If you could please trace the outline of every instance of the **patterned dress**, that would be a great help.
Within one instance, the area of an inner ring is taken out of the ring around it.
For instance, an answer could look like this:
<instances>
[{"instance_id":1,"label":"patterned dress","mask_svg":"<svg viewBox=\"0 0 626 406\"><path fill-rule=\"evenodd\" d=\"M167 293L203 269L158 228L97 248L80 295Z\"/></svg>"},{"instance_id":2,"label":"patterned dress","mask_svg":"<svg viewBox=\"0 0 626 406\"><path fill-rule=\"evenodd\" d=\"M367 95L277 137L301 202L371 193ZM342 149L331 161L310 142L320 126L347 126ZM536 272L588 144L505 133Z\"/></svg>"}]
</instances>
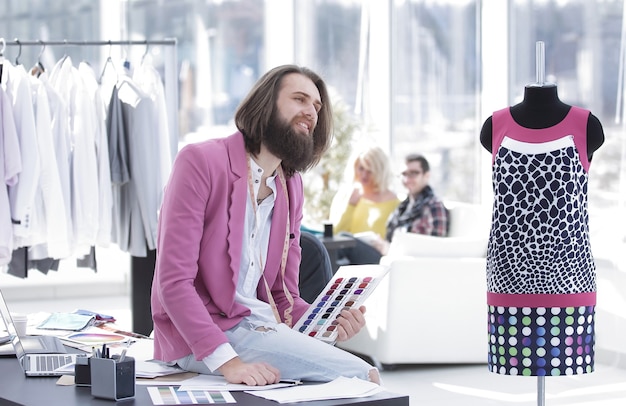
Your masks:
<instances>
[{"instance_id":1,"label":"patterned dress","mask_svg":"<svg viewBox=\"0 0 626 406\"><path fill-rule=\"evenodd\" d=\"M531 376L550 376L592 373L594 366L594 326L596 295L595 266L589 243L587 201L587 191L589 162L587 157L586 132L589 111L573 106L564 120L554 126L543 129L526 129L514 121L508 108L495 112L492 117L493 172L492 176L494 195L492 222L487 257L488 314L489 344L488 364L490 371L501 374Z\"/></svg>"}]
</instances>

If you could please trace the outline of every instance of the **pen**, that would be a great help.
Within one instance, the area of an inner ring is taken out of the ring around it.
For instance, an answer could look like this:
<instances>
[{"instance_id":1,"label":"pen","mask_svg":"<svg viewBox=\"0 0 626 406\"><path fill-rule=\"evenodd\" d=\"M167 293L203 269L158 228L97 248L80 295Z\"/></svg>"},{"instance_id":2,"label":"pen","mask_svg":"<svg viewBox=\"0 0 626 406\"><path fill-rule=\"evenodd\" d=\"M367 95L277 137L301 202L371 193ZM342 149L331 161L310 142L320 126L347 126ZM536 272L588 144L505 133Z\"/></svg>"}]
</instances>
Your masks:
<instances>
[{"instance_id":1,"label":"pen","mask_svg":"<svg viewBox=\"0 0 626 406\"><path fill-rule=\"evenodd\" d=\"M102 351L101 354L102 358L108 358L107 350L108 350L105 343L104 345L103 343L102 347Z\"/></svg>"},{"instance_id":2,"label":"pen","mask_svg":"<svg viewBox=\"0 0 626 406\"><path fill-rule=\"evenodd\" d=\"M127 350L128 349L124 349L121 353L120 357L119 358L118 362L123 362L125 358Z\"/></svg>"},{"instance_id":3,"label":"pen","mask_svg":"<svg viewBox=\"0 0 626 406\"><path fill-rule=\"evenodd\" d=\"M279 383L285 383L289 384L298 385L302 383L300 380L292 379L281 379L280 378Z\"/></svg>"}]
</instances>

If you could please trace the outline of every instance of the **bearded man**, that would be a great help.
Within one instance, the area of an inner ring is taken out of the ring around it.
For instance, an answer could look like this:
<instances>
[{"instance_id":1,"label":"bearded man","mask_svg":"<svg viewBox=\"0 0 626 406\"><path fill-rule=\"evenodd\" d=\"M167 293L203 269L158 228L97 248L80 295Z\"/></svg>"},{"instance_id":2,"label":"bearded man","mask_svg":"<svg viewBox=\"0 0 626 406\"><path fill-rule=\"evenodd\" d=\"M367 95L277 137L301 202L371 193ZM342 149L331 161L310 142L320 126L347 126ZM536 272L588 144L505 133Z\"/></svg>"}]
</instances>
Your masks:
<instances>
[{"instance_id":1,"label":"bearded man","mask_svg":"<svg viewBox=\"0 0 626 406\"><path fill-rule=\"evenodd\" d=\"M235 122L239 131L226 138L214 139L186 146L178 153L165 192L159 219L157 255L151 302L154 330L154 358L188 371L224 376L228 382L255 385L274 384L285 378L324 382L342 376L357 377L379 383L380 377L376 368L352 354L292 329L310 305L299 297L298 280L301 252L299 244L303 201L303 187L300 172L315 167L332 140L332 113L326 85L317 74L304 67L286 65L274 68L261 77L239 107L235 115ZM346 340L355 335L365 324L365 307L343 311L337 320L338 340Z\"/></svg>"}]
</instances>

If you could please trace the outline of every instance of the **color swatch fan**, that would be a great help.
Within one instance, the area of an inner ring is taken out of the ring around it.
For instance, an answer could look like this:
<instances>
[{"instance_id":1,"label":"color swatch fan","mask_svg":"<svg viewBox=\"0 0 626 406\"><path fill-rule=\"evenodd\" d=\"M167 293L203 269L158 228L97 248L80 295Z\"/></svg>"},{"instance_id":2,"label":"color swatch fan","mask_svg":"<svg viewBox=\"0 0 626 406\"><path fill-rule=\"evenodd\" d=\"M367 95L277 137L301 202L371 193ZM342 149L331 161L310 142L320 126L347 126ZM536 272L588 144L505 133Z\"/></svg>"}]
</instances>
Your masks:
<instances>
[{"instance_id":1,"label":"color swatch fan","mask_svg":"<svg viewBox=\"0 0 626 406\"><path fill-rule=\"evenodd\" d=\"M293 328L303 333L334 345L337 337L337 318L343 309L359 308L390 269L383 265L349 265L340 267L306 312L298 321Z\"/></svg>"}]
</instances>

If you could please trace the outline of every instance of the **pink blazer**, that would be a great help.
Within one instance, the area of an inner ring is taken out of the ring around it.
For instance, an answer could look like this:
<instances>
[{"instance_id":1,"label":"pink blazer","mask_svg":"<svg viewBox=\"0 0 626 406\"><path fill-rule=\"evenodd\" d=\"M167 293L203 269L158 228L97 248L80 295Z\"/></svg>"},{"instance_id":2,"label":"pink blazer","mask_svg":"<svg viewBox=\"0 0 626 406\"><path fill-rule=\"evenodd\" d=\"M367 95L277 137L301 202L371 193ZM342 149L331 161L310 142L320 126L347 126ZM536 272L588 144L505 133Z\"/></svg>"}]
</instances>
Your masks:
<instances>
[{"instance_id":1,"label":"pink blazer","mask_svg":"<svg viewBox=\"0 0 626 406\"><path fill-rule=\"evenodd\" d=\"M154 326L154 358L165 361L171 361L193 353L198 361L211 354L219 345L228 341L223 331L235 326L251 310L234 302L242 248L243 228L248 189L246 153L242 134L238 132L228 137L210 140L185 146L176 156L159 216L156 265L152 288L151 303ZM289 304L283 289L280 267L287 213L290 217L290 240L285 278L286 284L294 299L293 320L298 320L309 306L299 295L298 283L301 252L299 242L303 200L303 187L300 175L296 174L287 180L289 207L285 204L281 183L277 181L277 196L273 213L267 261L264 273L281 316ZM268 301L264 285L260 283L256 293L261 300Z\"/></svg>"}]
</instances>

